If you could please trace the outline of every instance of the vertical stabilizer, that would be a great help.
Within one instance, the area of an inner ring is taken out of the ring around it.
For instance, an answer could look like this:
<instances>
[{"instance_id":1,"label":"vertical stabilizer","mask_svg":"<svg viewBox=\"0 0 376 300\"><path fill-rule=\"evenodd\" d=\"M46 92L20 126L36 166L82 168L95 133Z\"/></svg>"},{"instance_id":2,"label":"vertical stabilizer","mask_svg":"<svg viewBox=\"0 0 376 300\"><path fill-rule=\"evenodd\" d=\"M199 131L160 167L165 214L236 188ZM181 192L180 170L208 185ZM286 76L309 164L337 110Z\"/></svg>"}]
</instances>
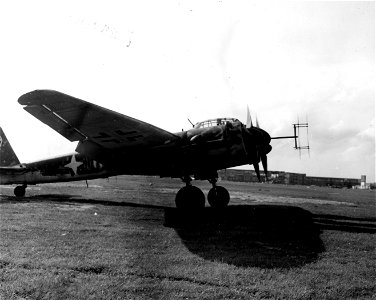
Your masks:
<instances>
[{"instance_id":1,"label":"vertical stabilizer","mask_svg":"<svg viewBox=\"0 0 376 300\"><path fill-rule=\"evenodd\" d=\"M20 163L10 144L3 131L1 127L0 128L0 167L7 167L15 165L20 164Z\"/></svg>"}]
</instances>

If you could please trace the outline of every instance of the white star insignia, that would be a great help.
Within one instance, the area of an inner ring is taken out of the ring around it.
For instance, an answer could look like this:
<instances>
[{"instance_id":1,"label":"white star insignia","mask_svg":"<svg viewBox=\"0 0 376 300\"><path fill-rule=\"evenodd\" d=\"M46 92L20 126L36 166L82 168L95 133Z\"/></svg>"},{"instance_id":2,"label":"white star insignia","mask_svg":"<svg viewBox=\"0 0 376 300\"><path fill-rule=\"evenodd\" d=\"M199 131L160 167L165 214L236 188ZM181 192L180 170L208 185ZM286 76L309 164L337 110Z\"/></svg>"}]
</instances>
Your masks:
<instances>
[{"instance_id":1,"label":"white star insignia","mask_svg":"<svg viewBox=\"0 0 376 300\"><path fill-rule=\"evenodd\" d=\"M79 166L83 164L82 162L77 162L76 159L75 155L72 155L70 163L67 164L63 167L67 167L71 169L76 176L77 174L77 170Z\"/></svg>"}]
</instances>

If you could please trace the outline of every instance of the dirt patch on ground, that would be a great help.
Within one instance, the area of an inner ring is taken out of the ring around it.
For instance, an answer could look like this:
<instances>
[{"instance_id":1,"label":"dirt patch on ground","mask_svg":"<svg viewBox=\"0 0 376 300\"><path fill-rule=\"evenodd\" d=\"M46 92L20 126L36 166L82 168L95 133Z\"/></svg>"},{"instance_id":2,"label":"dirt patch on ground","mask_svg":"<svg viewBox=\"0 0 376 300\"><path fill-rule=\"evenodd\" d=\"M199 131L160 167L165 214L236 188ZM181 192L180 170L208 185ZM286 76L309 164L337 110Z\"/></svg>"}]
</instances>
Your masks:
<instances>
[{"instance_id":1,"label":"dirt patch on ground","mask_svg":"<svg viewBox=\"0 0 376 300\"><path fill-rule=\"evenodd\" d=\"M259 194L249 194L241 192L232 192L231 195L233 199L252 201L259 203L283 203L296 204L307 203L311 204L330 205L337 205L356 206L356 204L347 202L343 202L339 201L309 198L298 198L278 196L271 196Z\"/></svg>"},{"instance_id":2,"label":"dirt patch on ground","mask_svg":"<svg viewBox=\"0 0 376 300\"><path fill-rule=\"evenodd\" d=\"M96 207L94 205L82 204L84 205L72 204L60 205L61 204L55 206L55 207L60 210L69 211L73 210L74 211L82 211L94 208Z\"/></svg>"}]
</instances>

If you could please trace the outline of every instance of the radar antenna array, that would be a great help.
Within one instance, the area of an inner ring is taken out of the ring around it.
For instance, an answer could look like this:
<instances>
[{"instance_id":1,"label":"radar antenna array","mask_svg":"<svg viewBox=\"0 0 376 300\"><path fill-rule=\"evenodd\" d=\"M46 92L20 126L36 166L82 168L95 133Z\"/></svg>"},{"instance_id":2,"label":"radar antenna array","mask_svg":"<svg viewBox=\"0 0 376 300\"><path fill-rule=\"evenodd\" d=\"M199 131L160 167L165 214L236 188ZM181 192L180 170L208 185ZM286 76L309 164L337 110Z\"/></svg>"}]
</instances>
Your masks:
<instances>
[{"instance_id":1,"label":"radar antenna array","mask_svg":"<svg viewBox=\"0 0 376 300\"><path fill-rule=\"evenodd\" d=\"M308 136L309 138L308 131L308 120L304 123L300 123L299 119L298 117L298 122L293 124L292 123L294 130L294 135L292 136L283 136L271 137L271 139L288 139L293 138L295 142L294 147L294 149L299 150L299 154L301 158L301 150L308 150L309 157L310 155L310 148L309 141ZM300 132L301 134L301 128L306 128L306 133L307 137L306 138L306 143L305 145L301 145Z\"/></svg>"},{"instance_id":2,"label":"radar antenna array","mask_svg":"<svg viewBox=\"0 0 376 300\"><path fill-rule=\"evenodd\" d=\"M304 123L300 123L298 118L298 122L293 124L294 130L294 134L295 144L294 148L297 150L299 150L299 155L301 158L301 150L308 150L309 157L310 155L310 151L308 127L308 122ZM307 138L306 143L305 145L301 145L300 132L300 128L306 128L306 136Z\"/></svg>"}]
</instances>

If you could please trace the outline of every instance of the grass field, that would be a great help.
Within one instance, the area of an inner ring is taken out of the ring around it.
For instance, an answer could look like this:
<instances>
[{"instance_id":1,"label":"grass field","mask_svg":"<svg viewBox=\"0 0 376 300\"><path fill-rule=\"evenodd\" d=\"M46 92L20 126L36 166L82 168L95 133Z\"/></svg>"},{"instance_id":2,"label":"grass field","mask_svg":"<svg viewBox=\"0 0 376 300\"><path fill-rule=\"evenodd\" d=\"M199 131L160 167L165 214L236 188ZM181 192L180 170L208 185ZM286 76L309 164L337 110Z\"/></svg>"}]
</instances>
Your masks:
<instances>
[{"instance_id":1,"label":"grass field","mask_svg":"<svg viewBox=\"0 0 376 300\"><path fill-rule=\"evenodd\" d=\"M89 189L84 182L62 183L28 187L26 198L19 200L13 197L13 187L1 186L0 207L0 299L255 299L376 299L376 262L375 239L376 227L375 192L366 190L349 190L313 187L221 182L232 194L231 205L225 210L216 211L207 206L202 212L179 212L174 207L175 192L182 186L181 181L150 177L123 176L112 179L89 181ZM211 186L205 182L196 183L206 193Z\"/></svg>"}]
</instances>

